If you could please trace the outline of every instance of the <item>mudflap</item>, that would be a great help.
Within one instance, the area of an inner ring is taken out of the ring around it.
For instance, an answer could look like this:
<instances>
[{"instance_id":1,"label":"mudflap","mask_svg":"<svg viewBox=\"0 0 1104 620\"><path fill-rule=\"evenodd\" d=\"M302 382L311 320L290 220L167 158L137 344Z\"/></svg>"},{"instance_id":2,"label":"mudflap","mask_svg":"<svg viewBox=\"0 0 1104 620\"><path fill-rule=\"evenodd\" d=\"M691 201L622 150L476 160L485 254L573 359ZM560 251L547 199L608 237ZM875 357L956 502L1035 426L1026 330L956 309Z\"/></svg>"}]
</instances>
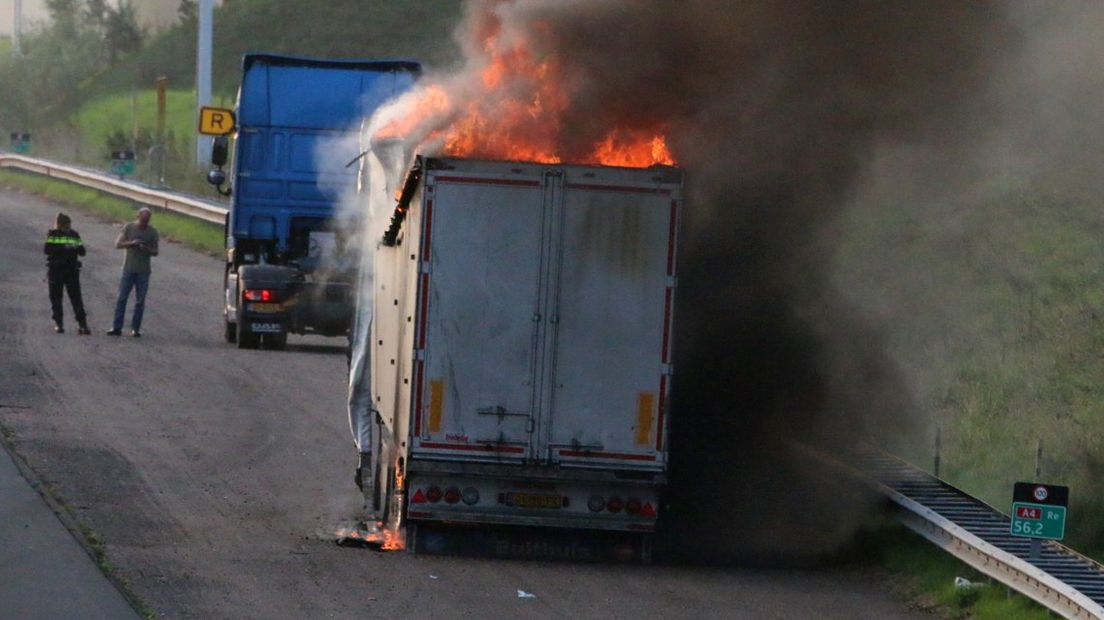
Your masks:
<instances>
[{"instance_id":1,"label":"mudflap","mask_svg":"<svg viewBox=\"0 0 1104 620\"><path fill-rule=\"evenodd\" d=\"M644 534L514 526L471 526L407 521L405 529L407 550L414 553L504 559L606 563L627 563L650 564L652 559L652 535Z\"/></svg>"}]
</instances>

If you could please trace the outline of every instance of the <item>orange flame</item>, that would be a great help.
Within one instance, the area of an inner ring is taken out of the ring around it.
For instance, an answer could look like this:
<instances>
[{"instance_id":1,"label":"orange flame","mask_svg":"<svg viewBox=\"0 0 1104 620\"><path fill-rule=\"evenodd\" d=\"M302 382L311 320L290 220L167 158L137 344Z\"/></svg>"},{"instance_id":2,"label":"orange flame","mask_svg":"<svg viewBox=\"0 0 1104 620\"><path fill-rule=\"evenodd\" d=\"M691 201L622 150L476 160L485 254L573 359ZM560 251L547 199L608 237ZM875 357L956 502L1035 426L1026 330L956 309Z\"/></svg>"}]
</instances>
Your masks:
<instances>
[{"instance_id":1,"label":"orange flame","mask_svg":"<svg viewBox=\"0 0 1104 620\"><path fill-rule=\"evenodd\" d=\"M577 128L569 127L567 118L572 109L570 80L566 79L555 56L537 57L518 32L506 44L500 24L495 23L480 41L478 48L484 56L476 67L456 77L424 85L389 109L396 116L375 133L374 139L403 139L412 141L421 150L437 150L449 156L559 163L566 158L577 163L638 167L675 164L662 128L644 129L634 126L628 118L622 127L612 127L590 146L577 144ZM572 141L571 153L564 145L570 137Z\"/></svg>"},{"instance_id":2,"label":"orange flame","mask_svg":"<svg viewBox=\"0 0 1104 620\"><path fill-rule=\"evenodd\" d=\"M368 529L359 527L355 528L349 527L339 528L335 535L338 540L344 540L359 541L372 546L376 546L382 551L393 551L405 549L405 541L401 530L388 528L382 523L377 523L375 528Z\"/></svg>"}]
</instances>

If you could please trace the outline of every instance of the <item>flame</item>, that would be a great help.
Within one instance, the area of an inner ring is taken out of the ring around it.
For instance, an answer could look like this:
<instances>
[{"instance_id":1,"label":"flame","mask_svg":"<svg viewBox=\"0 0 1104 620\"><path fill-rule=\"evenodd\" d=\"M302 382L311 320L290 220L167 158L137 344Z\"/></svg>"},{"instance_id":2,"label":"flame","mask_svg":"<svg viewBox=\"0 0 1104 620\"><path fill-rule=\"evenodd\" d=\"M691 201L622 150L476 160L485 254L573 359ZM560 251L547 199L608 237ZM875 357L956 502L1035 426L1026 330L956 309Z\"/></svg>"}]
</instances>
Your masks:
<instances>
[{"instance_id":1,"label":"flame","mask_svg":"<svg viewBox=\"0 0 1104 620\"><path fill-rule=\"evenodd\" d=\"M375 523L375 527L341 527L336 531L335 536L338 541L358 541L378 548L382 551L393 551L405 549L404 535L400 529L387 528L384 523Z\"/></svg>"},{"instance_id":2,"label":"flame","mask_svg":"<svg viewBox=\"0 0 1104 620\"><path fill-rule=\"evenodd\" d=\"M401 532L397 530L385 529L387 530L382 530L384 540L380 550L388 551L401 550L405 548L405 543Z\"/></svg>"},{"instance_id":3,"label":"flame","mask_svg":"<svg viewBox=\"0 0 1104 620\"><path fill-rule=\"evenodd\" d=\"M607 130L590 144L579 144L579 131L569 119L574 110L571 83L554 54L538 55L528 41L528 33L512 30L507 34L497 14L488 14L483 17L488 22L472 47L476 56L467 71L422 85L405 97L381 111L381 128L372 135L375 140L401 139L409 141L421 152L436 151L450 156L560 163L566 159L574 163L645 167L657 164L672 165L675 161L667 144L663 127L639 127L629 119Z\"/></svg>"}]
</instances>

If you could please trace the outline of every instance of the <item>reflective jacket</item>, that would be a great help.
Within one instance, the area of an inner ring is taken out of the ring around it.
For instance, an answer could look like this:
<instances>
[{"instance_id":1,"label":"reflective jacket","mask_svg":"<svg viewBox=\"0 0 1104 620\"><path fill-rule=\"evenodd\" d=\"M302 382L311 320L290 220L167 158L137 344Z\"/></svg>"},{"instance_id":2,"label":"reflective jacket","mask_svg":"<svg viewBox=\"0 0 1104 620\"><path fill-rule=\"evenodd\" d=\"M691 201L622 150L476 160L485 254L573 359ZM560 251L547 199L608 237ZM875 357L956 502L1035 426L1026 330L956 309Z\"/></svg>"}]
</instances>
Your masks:
<instances>
[{"instance_id":1,"label":"reflective jacket","mask_svg":"<svg viewBox=\"0 0 1104 620\"><path fill-rule=\"evenodd\" d=\"M75 230L50 229L43 249L47 257L47 265L50 272L56 272L72 270L77 270L82 266L77 257L87 254L80 236Z\"/></svg>"}]
</instances>

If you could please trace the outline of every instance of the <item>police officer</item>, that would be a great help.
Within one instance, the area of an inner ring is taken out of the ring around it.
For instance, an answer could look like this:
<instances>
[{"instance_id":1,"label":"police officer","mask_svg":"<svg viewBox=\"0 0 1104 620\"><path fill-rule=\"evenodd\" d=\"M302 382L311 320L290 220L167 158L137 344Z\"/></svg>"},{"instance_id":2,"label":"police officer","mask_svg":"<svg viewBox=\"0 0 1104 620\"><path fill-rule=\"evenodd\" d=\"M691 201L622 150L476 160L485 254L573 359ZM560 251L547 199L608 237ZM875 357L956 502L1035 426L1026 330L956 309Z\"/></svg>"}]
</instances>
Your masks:
<instances>
[{"instance_id":1,"label":"police officer","mask_svg":"<svg viewBox=\"0 0 1104 620\"><path fill-rule=\"evenodd\" d=\"M57 213L55 227L49 231L43 250L47 257L49 293L55 333L64 333L63 316L63 290L67 291L79 327L78 333L85 336L91 333L87 325L79 280L81 264L77 258L86 254L80 235L70 227L71 223L70 217L63 213Z\"/></svg>"}]
</instances>

